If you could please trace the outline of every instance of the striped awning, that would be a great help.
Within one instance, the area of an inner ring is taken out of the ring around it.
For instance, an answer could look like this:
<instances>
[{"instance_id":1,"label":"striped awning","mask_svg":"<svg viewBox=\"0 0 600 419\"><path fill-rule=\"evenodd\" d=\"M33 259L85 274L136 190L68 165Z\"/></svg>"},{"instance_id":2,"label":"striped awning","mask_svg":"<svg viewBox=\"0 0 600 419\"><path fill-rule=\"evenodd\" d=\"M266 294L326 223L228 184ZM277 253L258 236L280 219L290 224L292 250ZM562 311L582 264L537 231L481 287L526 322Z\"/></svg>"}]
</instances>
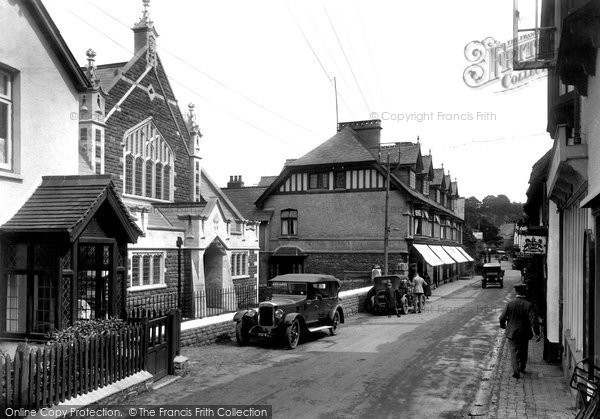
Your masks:
<instances>
[{"instance_id":1,"label":"striped awning","mask_svg":"<svg viewBox=\"0 0 600 419\"><path fill-rule=\"evenodd\" d=\"M441 245L429 245L430 248L440 260L442 260L443 264L452 264L457 263L443 248Z\"/></svg>"},{"instance_id":2,"label":"striped awning","mask_svg":"<svg viewBox=\"0 0 600 419\"><path fill-rule=\"evenodd\" d=\"M436 254L432 251L428 245L424 244L414 244L413 247L419 252L426 262L428 264L432 266L439 266L444 264L444 262L436 256Z\"/></svg>"},{"instance_id":3,"label":"striped awning","mask_svg":"<svg viewBox=\"0 0 600 419\"><path fill-rule=\"evenodd\" d=\"M459 263L464 263L469 261L458 249L458 247L454 246L442 246L443 249L455 260Z\"/></svg>"}]
</instances>

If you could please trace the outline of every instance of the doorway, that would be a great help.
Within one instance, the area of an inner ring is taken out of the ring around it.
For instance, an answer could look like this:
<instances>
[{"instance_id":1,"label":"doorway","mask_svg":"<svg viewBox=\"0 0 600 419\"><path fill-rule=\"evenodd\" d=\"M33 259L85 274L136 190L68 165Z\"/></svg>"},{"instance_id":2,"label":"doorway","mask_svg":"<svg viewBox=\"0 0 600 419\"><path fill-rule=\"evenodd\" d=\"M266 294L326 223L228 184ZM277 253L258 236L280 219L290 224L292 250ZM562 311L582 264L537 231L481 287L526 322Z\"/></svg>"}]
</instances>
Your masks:
<instances>
[{"instance_id":1,"label":"doorway","mask_svg":"<svg viewBox=\"0 0 600 419\"><path fill-rule=\"evenodd\" d=\"M105 319L112 314L110 307L113 274L112 270L113 258L113 244L104 243L100 244L96 243L83 243L78 246L79 258L77 296L77 319Z\"/></svg>"}]
</instances>

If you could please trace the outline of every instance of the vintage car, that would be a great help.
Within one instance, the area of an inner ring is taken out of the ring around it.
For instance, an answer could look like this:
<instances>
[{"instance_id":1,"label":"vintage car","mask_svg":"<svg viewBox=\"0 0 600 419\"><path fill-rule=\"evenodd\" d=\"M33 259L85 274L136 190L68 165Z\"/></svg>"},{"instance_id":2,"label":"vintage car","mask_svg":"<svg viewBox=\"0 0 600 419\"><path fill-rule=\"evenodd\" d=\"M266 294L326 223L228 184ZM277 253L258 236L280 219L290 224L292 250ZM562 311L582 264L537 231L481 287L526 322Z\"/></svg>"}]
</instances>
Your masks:
<instances>
[{"instance_id":1,"label":"vintage car","mask_svg":"<svg viewBox=\"0 0 600 419\"><path fill-rule=\"evenodd\" d=\"M337 296L342 282L332 275L310 274L286 274L277 276L269 281L272 292L271 300L260 302L257 309L243 310L236 313L233 319L236 323L236 338L239 345L243 346L248 344L251 337L266 337L270 338L283 337L288 347L293 350L297 345L303 333L328 330L332 336L338 332L341 323L344 323L344 313Z\"/></svg>"},{"instance_id":2,"label":"vintage car","mask_svg":"<svg viewBox=\"0 0 600 419\"><path fill-rule=\"evenodd\" d=\"M408 314L409 307L413 307L413 299L414 295L409 281L404 277L396 275L379 276L374 278L374 284L367 294L367 300L366 305L367 311L376 314L387 314L390 312L385 294L388 282L392 284L392 289L394 293L396 306L402 314Z\"/></svg>"},{"instance_id":3,"label":"vintage car","mask_svg":"<svg viewBox=\"0 0 600 419\"><path fill-rule=\"evenodd\" d=\"M504 271L501 267L501 263L484 263L482 270L482 288L486 288L490 284L498 284L502 289L503 285Z\"/></svg>"}]
</instances>

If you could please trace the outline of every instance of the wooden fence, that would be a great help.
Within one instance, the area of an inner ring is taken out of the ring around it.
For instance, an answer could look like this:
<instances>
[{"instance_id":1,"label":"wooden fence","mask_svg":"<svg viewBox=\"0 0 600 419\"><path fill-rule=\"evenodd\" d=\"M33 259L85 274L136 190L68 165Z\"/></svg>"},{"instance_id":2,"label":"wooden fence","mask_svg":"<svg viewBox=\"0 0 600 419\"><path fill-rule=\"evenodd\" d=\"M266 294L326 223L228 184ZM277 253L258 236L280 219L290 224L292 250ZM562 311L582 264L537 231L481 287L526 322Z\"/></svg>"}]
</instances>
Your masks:
<instances>
[{"instance_id":1,"label":"wooden fence","mask_svg":"<svg viewBox=\"0 0 600 419\"><path fill-rule=\"evenodd\" d=\"M144 346L146 331L143 325L137 324L123 331L65 343L60 343L25 351L18 351L13 359L8 355L0 355L0 412L8 407L15 408L38 409L51 406L108 385L143 370L146 351Z\"/></svg>"}]
</instances>

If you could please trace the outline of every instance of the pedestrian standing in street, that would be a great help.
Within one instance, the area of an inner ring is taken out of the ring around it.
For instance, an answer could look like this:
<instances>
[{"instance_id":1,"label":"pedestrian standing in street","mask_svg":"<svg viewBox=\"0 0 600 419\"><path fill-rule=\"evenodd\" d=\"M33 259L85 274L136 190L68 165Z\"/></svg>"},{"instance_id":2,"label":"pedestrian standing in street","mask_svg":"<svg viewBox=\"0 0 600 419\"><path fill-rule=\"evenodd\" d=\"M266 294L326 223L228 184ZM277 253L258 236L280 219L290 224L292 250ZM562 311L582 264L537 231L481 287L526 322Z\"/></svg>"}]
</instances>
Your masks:
<instances>
[{"instance_id":1,"label":"pedestrian standing in street","mask_svg":"<svg viewBox=\"0 0 600 419\"><path fill-rule=\"evenodd\" d=\"M396 305L396 296L394 291L392 288L392 283L388 282L386 285L386 289L384 294L388 310L388 317L389 319L394 312L399 318L400 316L399 310Z\"/></svg>"},{"instance_id":2,"label":"pedestrian standing in street","mask_svg":"<svg viewBox=\"0 0 600 419\"><path fill-rule=\"evenodd\" d=\"M382 275L382 273L379 265L375 264L371 272L371 279L374 280L374 278Z\"/></svg>"},{"instance_id":3,"label":"pedestrian standing in street","mask_svg":"<svg viewBox=\"0 0 600 419\"><path fill-rule=\"evenodd\" d=\"M528 344L535 332L536 341L540 341L540 330L538 320L532 303L526 300L527 285L523 284L514 285L516 297L507 304L499 319L501 328L506 330L505 334L511 351L511 360L514 378L520 378L520 373L525 372L528 355Z\"/></svg>"},{"instance_id":4,"label":"pedestrian standing in street","mask_svg":"<svg viewBox=\"0 0 600 419\"><path fill-rule=\"evenodd\" d=\"M413 299L414 309L415 313L421 313L424 295L424 288L426 287L426 283L424 279L417 274L419 273L415 273L415 275L412 281L414 298Z\"/></svg>"}]
</instances>

